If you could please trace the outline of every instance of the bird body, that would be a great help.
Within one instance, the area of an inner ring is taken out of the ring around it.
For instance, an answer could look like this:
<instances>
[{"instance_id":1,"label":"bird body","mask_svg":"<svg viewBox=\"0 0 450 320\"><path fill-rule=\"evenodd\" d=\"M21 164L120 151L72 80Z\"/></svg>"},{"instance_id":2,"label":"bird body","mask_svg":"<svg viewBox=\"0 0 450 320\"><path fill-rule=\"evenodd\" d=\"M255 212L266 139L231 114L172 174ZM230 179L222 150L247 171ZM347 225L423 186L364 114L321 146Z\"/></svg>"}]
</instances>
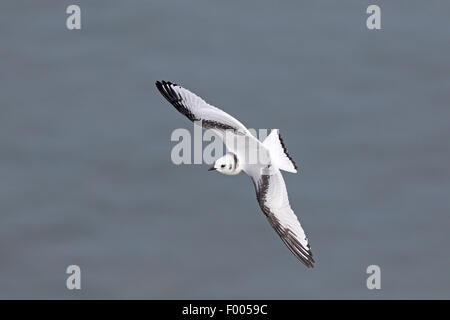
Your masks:
<instances>
[{"instance_id":1,"label":"bird body","mask_svg":"<svg viewBox=\"0 0 450 320\"><path fill-rule=\"evenodd\" d=\"M221 138L229 152L216 160L210 171L216 171L228 175L236 175L243 172L250 176L254 185L258 204L272 226L289 249L298 259L308 267L313 267L314 261L307 238L297 217L290 206L286 186L280 170L297 173L297 166L288 153L278 129L273 129L262 143L238 120L221 110L207 103L195 94L180 86L166 81L157 81L156 86L160 92L176 109L190 120L206 129L210 129Z\"/></svg>"}]
</instances>

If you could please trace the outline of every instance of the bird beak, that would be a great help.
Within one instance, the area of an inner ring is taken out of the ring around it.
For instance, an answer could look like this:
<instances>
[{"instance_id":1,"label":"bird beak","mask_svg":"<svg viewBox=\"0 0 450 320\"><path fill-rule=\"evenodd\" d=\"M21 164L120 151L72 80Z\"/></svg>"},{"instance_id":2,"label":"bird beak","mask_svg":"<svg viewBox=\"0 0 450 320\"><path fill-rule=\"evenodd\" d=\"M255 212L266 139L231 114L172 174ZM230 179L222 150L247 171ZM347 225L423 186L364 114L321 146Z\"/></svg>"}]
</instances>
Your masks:
<instances>
[{"instance_id":1,"label":"bird beak","mask_svg":"<svg viewBox=\"0 0 450 320\"><path fill-rule=\"evenodd\" d=\"M213 171L217 169L213 166L209 168L208 171Z\"/></svg>"}]
</instances>

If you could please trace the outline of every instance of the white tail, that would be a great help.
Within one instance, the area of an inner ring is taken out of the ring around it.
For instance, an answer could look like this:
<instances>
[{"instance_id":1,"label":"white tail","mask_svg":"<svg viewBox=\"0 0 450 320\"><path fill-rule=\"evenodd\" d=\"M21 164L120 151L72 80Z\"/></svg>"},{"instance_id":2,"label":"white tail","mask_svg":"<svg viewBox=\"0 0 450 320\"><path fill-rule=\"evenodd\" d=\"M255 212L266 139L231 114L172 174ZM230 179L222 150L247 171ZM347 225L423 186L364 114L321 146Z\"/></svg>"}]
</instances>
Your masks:
<instances>
[{"instance_id":1,"label":"white tail","mask_svg":"<svg viewBox=\"0 0 450 320\"><path fill-rule=\"evenodd\" d=\"M295 163L289 155L281 137L278 129L273 129L263 142L263 145L268 149L270 153L271 161L281 170L290 172L295 173L297 172L297 167Z\"/></svg>"}]
</instances>

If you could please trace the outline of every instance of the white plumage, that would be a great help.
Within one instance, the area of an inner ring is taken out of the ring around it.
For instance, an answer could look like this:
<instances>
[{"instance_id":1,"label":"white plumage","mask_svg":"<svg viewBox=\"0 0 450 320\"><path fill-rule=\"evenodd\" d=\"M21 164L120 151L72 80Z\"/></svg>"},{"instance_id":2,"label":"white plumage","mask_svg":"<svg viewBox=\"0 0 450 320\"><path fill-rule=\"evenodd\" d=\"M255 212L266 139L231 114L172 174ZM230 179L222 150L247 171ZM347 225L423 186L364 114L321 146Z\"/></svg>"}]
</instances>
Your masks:
<instances>
[{"instance_id":1,"label":"white plumage","mask_svg":"<svg viewBox=\"0 0 450 320\"><path fill-rule=\"evenodd\" d=\"M313 267L314 261L306 235L297 217L290 206L285 183L280 170L292 172L297 172L296 165L288 153L277 129L273 130L262 143L239 121L230 115L206 102L201 98L181 86L165 81L157 81L156 85L161 94L180 112L192 121L197 122L205 129L212 129L224 142L229 153L216 161L215 165L211 169L226 174L232 175L244 172L251 177L254 184L259 205L270 223L293 254L308 267ZM258 162L254 163L248 160L248 154L256 151L259 152ZM253 143L242 144L236 143L236 138L243 138ZM250 151L249 148L256 148Z\"/></svg>"}]
</instances>

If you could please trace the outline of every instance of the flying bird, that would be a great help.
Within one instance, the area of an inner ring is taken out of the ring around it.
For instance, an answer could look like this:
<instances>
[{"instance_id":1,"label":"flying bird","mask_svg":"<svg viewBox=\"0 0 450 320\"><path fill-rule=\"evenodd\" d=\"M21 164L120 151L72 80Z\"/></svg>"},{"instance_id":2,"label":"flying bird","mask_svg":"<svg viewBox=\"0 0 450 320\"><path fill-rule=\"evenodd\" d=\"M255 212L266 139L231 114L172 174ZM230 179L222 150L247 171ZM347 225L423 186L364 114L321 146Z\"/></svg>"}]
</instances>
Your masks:
<instances>
[{"instance_id":1,"label":"flying bird","mask_svg":"<svg viewBox=\"0 0 450 320\"><path fill-rule=\"evenodd\" d=\"M272 130L262 143L239 121L225 112L209 104L192 92L174 83L163 81L157 81L156 86L159 91L176 109L190 120L206 129L210 129L223 140L228 152L222 157L216 160L210 171L217 171L226 175L236 175L243 172L250 176L255 187L258 204L272 226L289 249L307 267L313 267L315 262L305 233L297 217L290 206L285 183L280 170L297 173L297 166L288 153L278 129ZM258 161L249 161L249 153L254 152L258 149ZM236 138L244 138L251 143L242 144L236 143Z\"/></svg>"}]
</instances>

